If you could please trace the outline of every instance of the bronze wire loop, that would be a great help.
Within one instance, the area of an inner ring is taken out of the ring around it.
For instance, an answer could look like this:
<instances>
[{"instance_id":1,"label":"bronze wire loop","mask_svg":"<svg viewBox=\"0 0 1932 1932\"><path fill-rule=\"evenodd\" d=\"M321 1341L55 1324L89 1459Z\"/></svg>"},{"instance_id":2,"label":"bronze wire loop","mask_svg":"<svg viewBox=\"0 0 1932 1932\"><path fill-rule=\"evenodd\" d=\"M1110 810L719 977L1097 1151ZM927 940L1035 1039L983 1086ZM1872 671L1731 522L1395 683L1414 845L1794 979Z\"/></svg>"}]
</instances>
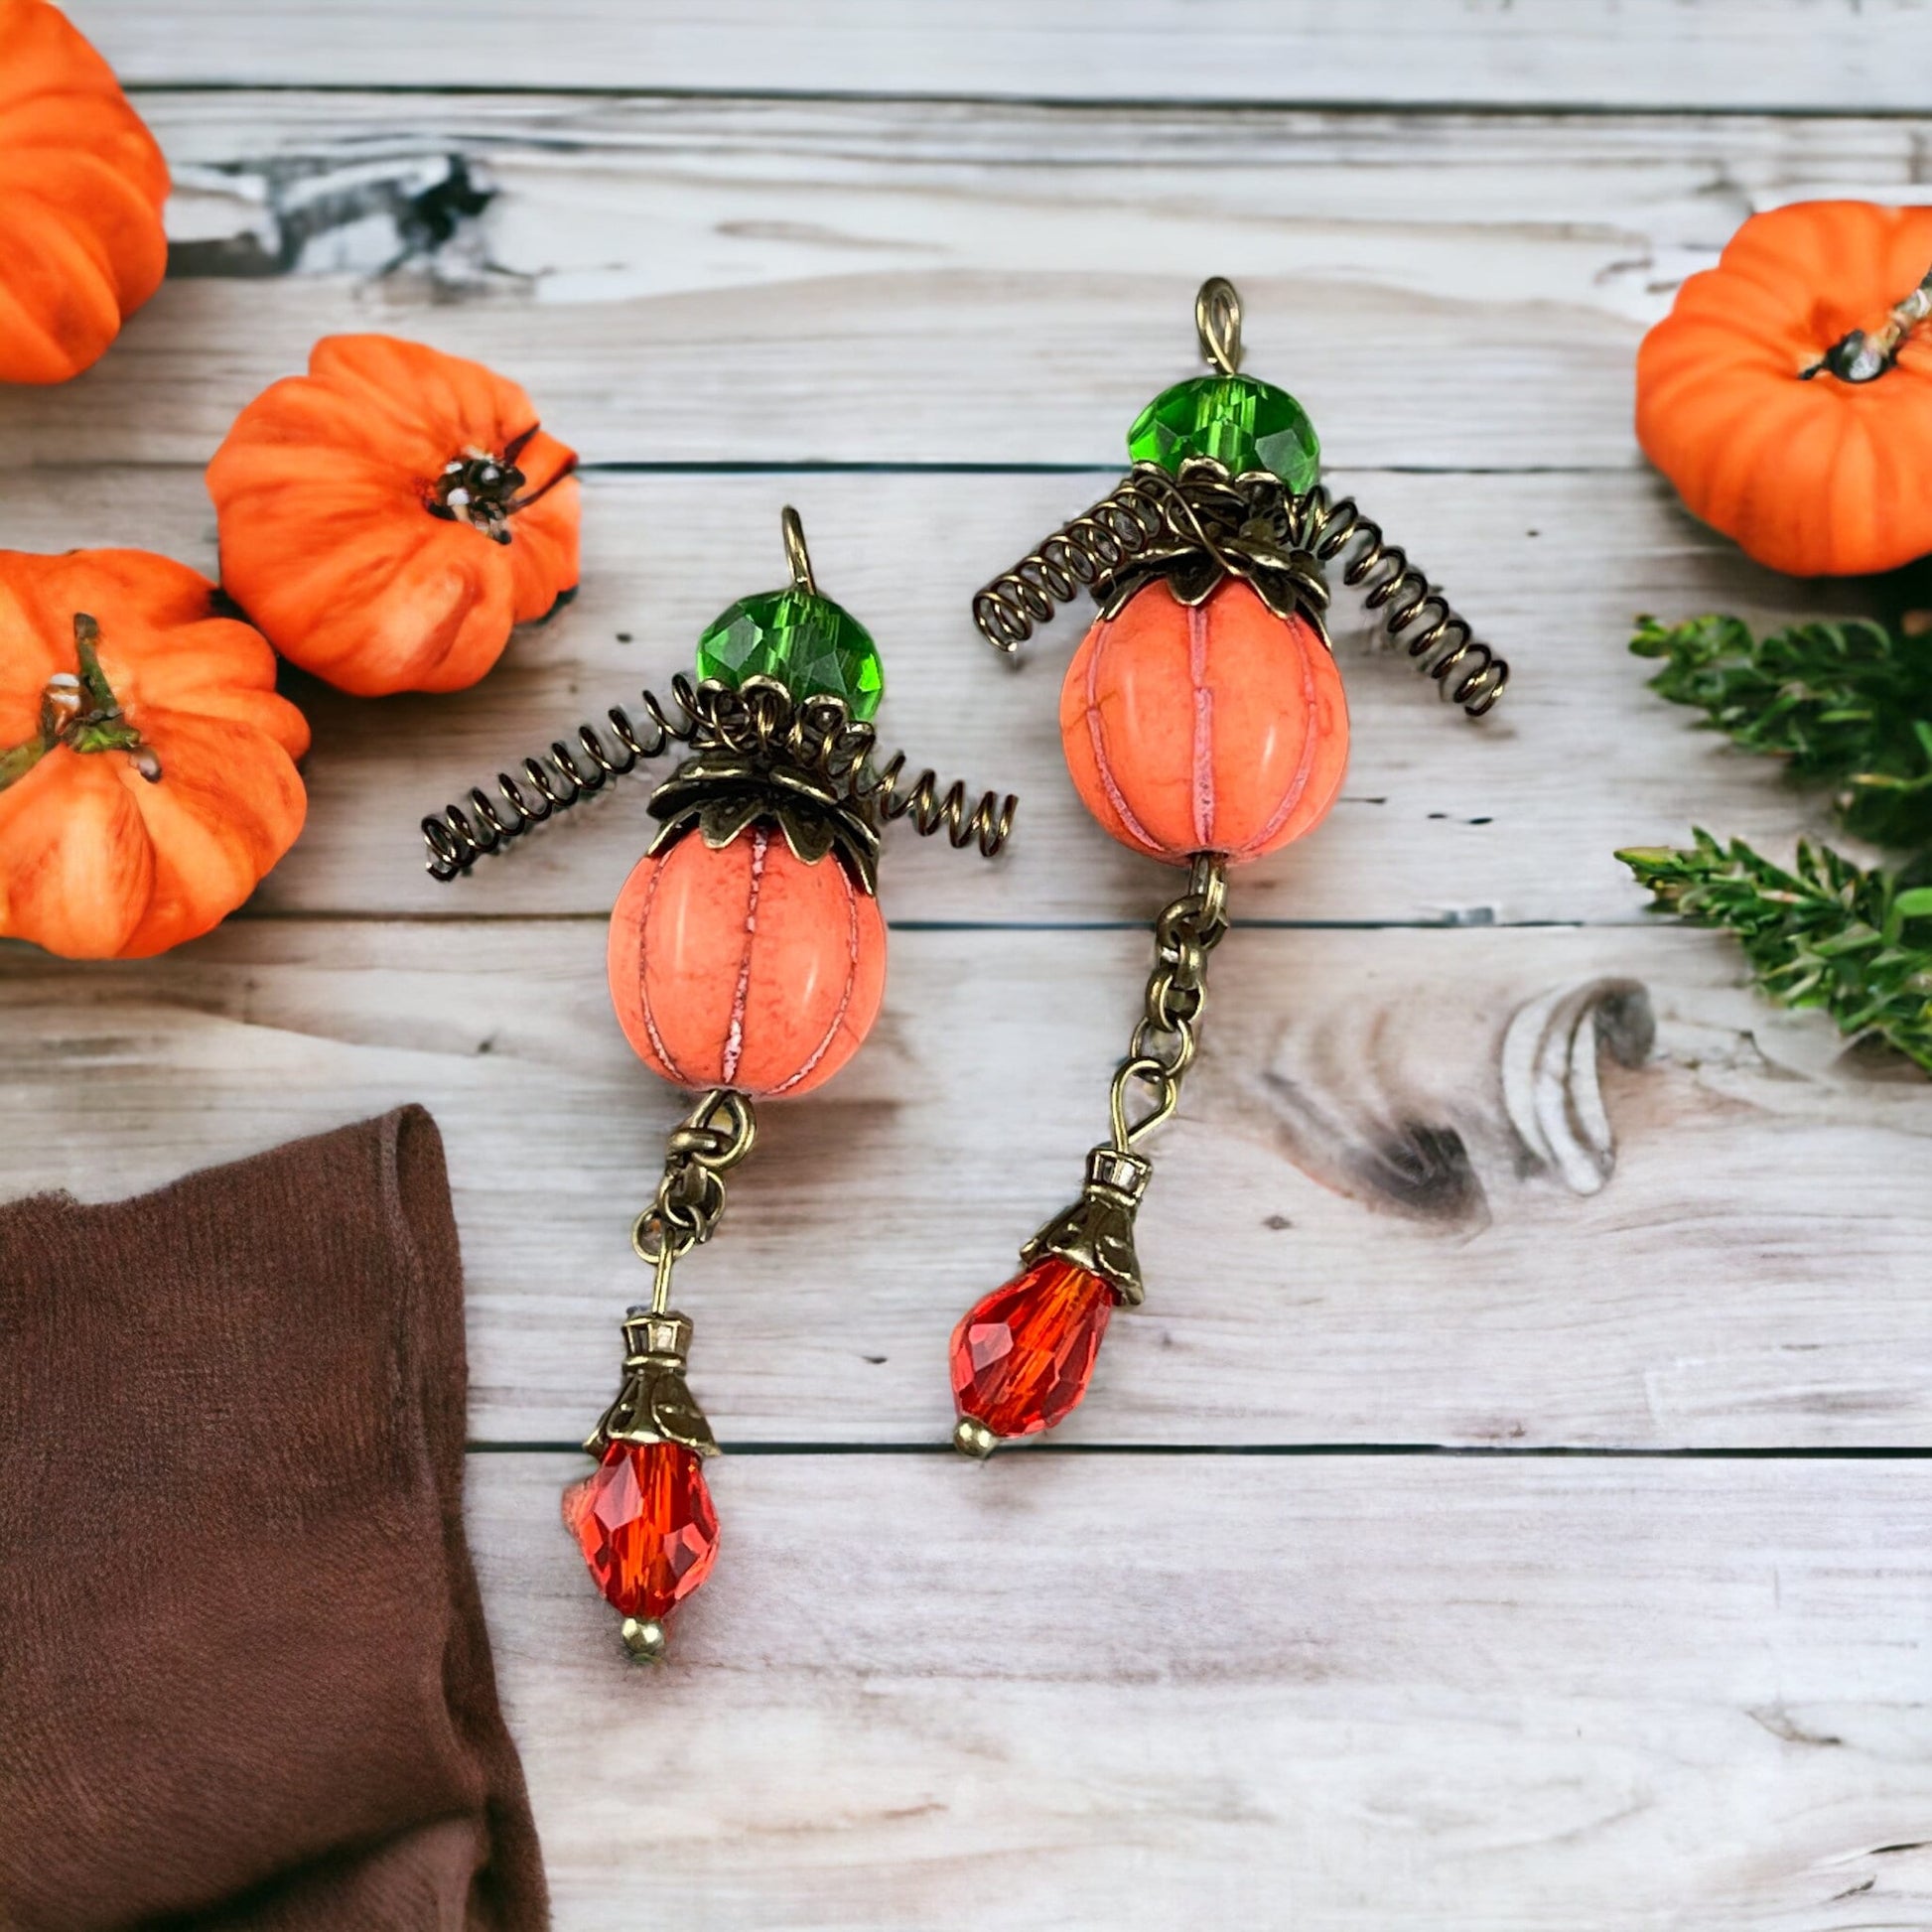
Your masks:
<instances>
[{"instance_id":1,"label":"bronze wire loop","mask_svg":"<svg viewBox=\"0 0 1932 1932\"><path fill-rule=\"evenodd\" d=\"M1242 306L1236 287L1224 277L1214 276L1203 282L1195 298L1194 318L1202 355L1222 376L1237 374L1242 357Z\"/></svg>"},{"instance_id":2,"label":"bronze wire loop","mask_svg":"<svg viewBox=\"0 0 1932 1932\"><path fill-rule=\"evenodd\" d=\"M785 505L781 511L781 537L794 590L816 597L817 589L801 519L793 506Z\"/></svg>"}]
</instances>

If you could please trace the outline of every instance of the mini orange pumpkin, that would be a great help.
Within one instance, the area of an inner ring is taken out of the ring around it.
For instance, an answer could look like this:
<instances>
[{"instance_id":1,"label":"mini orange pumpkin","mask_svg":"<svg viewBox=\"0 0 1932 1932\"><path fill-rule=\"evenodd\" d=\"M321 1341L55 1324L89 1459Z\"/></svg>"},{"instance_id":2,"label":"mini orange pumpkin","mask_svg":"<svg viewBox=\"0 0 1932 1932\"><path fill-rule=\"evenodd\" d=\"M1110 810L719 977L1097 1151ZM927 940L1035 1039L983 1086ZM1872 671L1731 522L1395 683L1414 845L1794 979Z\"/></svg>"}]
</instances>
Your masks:
<instances>
[{"instance_id":1,"label":"mini orange pumpkin","mask_svg":"<svg viewBox=\"0 0 1932 1932\"><path fill-rule=\"evenodd\" d=\"M253 628L212 612L213 585L197 573L165 558L129 549L45 556L0 551L0 932L74 958L149 956L208 930L237 905L292 844L303 824L307 800L293 761L308 748L308 728L297 708L274 692L274 653Z\"/></svg>"},{"instance_id":2,"label":"mini orange pumpkin","mask_svg":"<svg viewBox=\"0 0 1932 1932\"><path fill-rule=\"evenodd\" d=\"M97 360L116 338L125 319L153 295L165 273L167 249L161 211L170 188L168 170L155 140L127 101L108 67L59 10L45 0L0 0L0 382L45 384L66 381Z\"/></svg>"},{"instance_id":3,"label":"mini orange pumpkin","mask_svg":"<svg viewBox=\"0 0 1932 1932\"><path fill-rule=\"evenodd\" d=\"M575 453L542 431L525 391L480 364L387 336L324 338L312 350L308 375L279 380L242 411L207 472L218 521L223 586L286 657L343 689L365 697L407 690L447 691L470 687L496 663L515 624L545 617L578 582L580 505Z\"/></svg>"},{"instance_id":4,"label":"mini orange pumpkin","mask_svg":"<svg viewBox=\"0 0 1932 1932\"><path fill-rule=\"evenodd\" d=\"M727 1087L758 1096L803 1094L832 1076L861 1044L881 1010L886 970L886 926L876 898L858 886L835 856L808 863L795 856L782 834L759 822L716 849L695 829L633 868L613 909L608 945L609 979L617 1016L633 1050L661 1077L692 1089Z\"/></svg>"},{"instance_id":5,"label":"mini orange pumpkin","mask_svg":"<svg viewBox=\"0 0 1932 1932\"><path fill-rule=\"evenodd\" d=\"M1333 803L1345 769L1348 742L1347 702L1333 655L1306 619L1276 617L1249 585L1230 577L1197 606L1184 605L1164 581L1142 587L1115 616L1097 621L1073 656L1061 690L1060 723L1067 765L1084 804L1116 840L1158 859L1184 865L1197 851L1217 851L1236 863L1259 857L1313 829Z\"/></svg>"},{"instance_id":6,"label":"mini orange pumpkin","mask_svg":"<svg viewBox=\"0 0 1932 1932\"><path fill-rule=\"evenodd\" d=\"M1687 280L1668 317L1646 335L1637 359L1636 431L1644 452L1677 487L1689 508L1765 564L1794 576L1862 574L1894 568L1932 551L1932 338L1918 328L1932 306L1932 207L1889 207L1857 202L1815 202L1778 208L1747 219L1724 250L1718 265Z\"/></svg>"}]
</instances>

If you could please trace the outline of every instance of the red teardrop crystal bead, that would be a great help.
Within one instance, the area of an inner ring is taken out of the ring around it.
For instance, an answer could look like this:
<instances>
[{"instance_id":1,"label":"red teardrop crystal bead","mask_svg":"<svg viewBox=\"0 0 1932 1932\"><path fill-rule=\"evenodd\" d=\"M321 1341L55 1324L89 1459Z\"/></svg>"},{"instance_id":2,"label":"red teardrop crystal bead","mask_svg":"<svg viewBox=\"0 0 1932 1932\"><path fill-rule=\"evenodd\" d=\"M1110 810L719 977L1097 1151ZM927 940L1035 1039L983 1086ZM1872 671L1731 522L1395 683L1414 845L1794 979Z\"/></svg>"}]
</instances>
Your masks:
<instances>
[{"instance_id":1,"label":"red teardrop crystal bead","mask_svg":"<svg viewBox=\"0 0 1932 1932\"><path fill-rule=\"evenodd\" d=\"M951 1381L959 1414L1001 1438L1023 1437L1050 1429L1082 1400L1115 1304L1115 1295L1104 1279L1057 1256L1048 1255L982 1300L959 1322L951 1341Z\"/></svg>"},{"instance_id":2,"label":"red teardrop crystal bead","mask_svg":"<svg viewBox=\"0 0 1932 1932\"><path fill-rule=\"evenodd\" d=\"M595 1473L565 1490L562 1514L604 1595L622 1615L639 1619L660 1619L704 1583L716 1557L719 1525L697 1453L679 1444L662 1442L645 1445L612 1442Z\"/></svg>"}]
</instances>

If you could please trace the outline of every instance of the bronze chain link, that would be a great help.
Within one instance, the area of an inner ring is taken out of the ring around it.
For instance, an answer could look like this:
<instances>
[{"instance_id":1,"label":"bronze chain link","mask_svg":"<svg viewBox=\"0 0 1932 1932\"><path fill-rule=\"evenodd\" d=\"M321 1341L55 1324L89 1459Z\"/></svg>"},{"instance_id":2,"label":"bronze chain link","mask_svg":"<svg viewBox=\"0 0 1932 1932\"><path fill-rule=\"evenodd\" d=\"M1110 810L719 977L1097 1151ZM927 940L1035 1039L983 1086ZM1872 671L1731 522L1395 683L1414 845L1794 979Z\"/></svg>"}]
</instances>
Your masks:
<instances>
[{"instance_id":1,"label":"bronze chain link","mask_svg":"<svg viewBox=\"0 0 1932 1932\"><path fill-rule=\"evenodd\" d=\"M756 1119L750 1096L727 1088L709 1091L669 1137L663 1174L652 1203L637 1216L631 1236L634 1253L655 1270L654 1312L666 1309L674 1262L713 1235L726 1205L725 1173L749 1154L756 1140Z\"/></svg>"},{"instance_id":2,"label":"bronze chain link","mask_svg":"<svg viewBox=\"0 0 1932 1932\"><path fill-rule=\"evenodd\" d=\"M1144 1013L1132 1035L1129 1054L1116 1071L1110 1093L1112 1144L1120 1154L1130 1154L1143 1137L1173 1116L1177 1106L1182 1082L1197 1053L1199 1030L1205 1006L1206 959L1227 931L1226 862L1220 855L1203 853L1194 857L1188 890L1163 909L1156 923L1157 960L1146 989ZM1129 1098L1136 1084L1145 1090L1149 1105L1137 1119L1129 1120Z\"/></svg>"}]
</instances>

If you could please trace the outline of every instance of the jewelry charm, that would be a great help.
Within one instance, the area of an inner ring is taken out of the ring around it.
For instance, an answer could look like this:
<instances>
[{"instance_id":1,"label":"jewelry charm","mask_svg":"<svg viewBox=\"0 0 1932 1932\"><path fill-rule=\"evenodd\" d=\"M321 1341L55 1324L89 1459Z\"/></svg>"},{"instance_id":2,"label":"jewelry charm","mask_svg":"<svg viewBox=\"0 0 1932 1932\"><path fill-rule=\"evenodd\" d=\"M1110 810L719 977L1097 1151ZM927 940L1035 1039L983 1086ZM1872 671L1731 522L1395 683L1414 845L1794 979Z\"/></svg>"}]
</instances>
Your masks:
<instances>
[{"instance_id":1,"label":"jewelry charm","mask_svg":"<svg viewBox=\"0 0 1932 1932\"><path fill-rule=\"evenodd\" d=\"M720 1530L702 1465L718 1445L685 1380L693 1324L669 1305L676 1263L715 1232L726 1206L726 1177L755 1145L757 1100L804 1094L830 1078L861 1044L880 1011L888 941L876 895L882 824L898 818L993 857L1008 838L1017 801L985 793L970 808L961 782L941 792L930 769L905 783L903 754L876 763L873 719L884 691L879 651L855 618L818 591L797 514L783 510L790 585L735 603L700 637L697 683L675 678L670 708L644 692L645 729L618 709L608 714L614 745L592 724L498 779L494 798L480 787L423 824L432 876L447 880L678 742L687 755L648 800L661 829L620 893L611 920L607 969L617 1017L629 1045L654 1072L698 1097L669 1140L661 1182L632 1228L632 1248L653 1273L650 1301L627 1311L621 1388L584 1444L598 1467L565 1493L563 1515L634 1657L661 1655L667 1617L706 1581L716 1558Z\"/></svg>"},{"instance_id":2,"label":"jewelry charm","mask_svg":"<svg viewBox=\"0 0 1932 1932\"><path fill-rule=\"evenodd\" d=\"M1349 720L1325 621L1332 564L1427 675L1472 719L1485 715L1500 697L1509 669L1350 498L1333 499L1318 481L1318 442L1308 416L1287 392L1241 373L1241 305L1232 284L1215 277L1201 287L1194 310L1201 350L1214 372L1168 388L1130 428L1131 472L1113 491L977 594L973 615L986 639L1009 654L1084 588L1099 610L1065 676L1059 710L1064 755L1080 797L1104 829L1128 847L1188 870L1187 886L1156 919L1156 962L1129 1048L1111 1083L1109 1139L1090 1152L1081 1195L1022 1248L1023 1273L976 1305L957 1325L950 1348L958 1449L983 1458L1002 1441L1049 1430L1081 1402L1114 1308L1139 1306L1144 1294L1134 1243L1134 1220L1152 1171L1141 1143L1173 1112L1198 1047L1208 957L1227 929L1227 873L1311 831L1334 803L1346 763Z\"/></svg>"}]
</instances>

